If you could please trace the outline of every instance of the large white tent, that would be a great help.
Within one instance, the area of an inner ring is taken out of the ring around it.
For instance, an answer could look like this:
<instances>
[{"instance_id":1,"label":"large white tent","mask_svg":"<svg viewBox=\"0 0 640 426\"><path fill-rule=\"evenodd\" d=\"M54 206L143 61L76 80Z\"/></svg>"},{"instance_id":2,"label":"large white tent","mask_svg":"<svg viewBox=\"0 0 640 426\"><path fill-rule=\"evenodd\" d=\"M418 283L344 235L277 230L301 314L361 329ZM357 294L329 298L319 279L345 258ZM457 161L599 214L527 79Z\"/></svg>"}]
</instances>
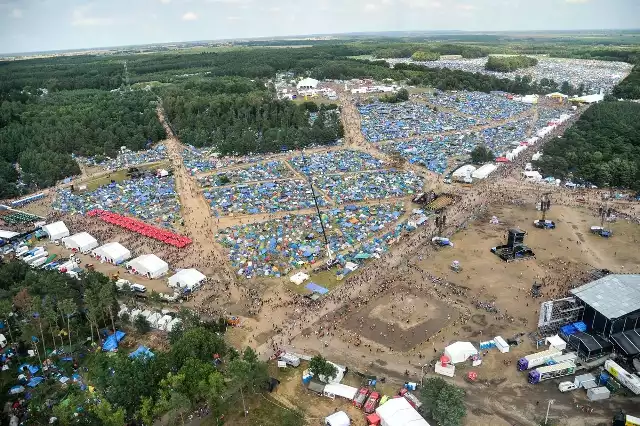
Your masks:
<instances>
[{"instance_id":1,"label":"large white tent","mask_svg":"<svg viewBox=\"0 0 640 426\"><path fill-rule=\"evenodd\" d=\"M380 418L380 426L429 426L428 422L413 408L405 398L392 398L376 409L376 413Z\"/></svg>"},{"instance_id":2,"label":"large white tent","mask_svg":"<svg viewBox=\"0 0 640 426\"><path fill-rule=\"evenodd\" d=\"M110 242L99 247L93 250L92 254L96 257L103 261L114 264L119 264L131 258L131 252L126 248L117 242Z\"/></svg>"},{"instance_id":3,"label":"large white tent","mask_svg":"<svg viewBox=\"0 0 640 426\"><path fill-rule=\"evenodd\" d=\"M351 422L347 414L343 411L338 411L340 412L336 412L325 418L325 424L328 426L350 426Z\"/></svg>"},{"instance_id":4,"label":"large white tent","mask_svg":"<svg viewBox=\"0 0 640 426\"><path fill-rule=\"evenodd\" d=\"M144 254L130 261L126 264L127 269L131 270L131 271L140 275L146 276L149 278L157 278L167 273L169 269L168 264L157 256L153 254Z\"/></svg>"},{"instance_id":5,"label":"large white tent","mask_svg":"<svg viewBox=\"0 0 640 426\"><path fill-rule=\"evenodd\" d=\"M174 287L185 288L191 290L198 287L206 278L206 276L197 270L192 268L187 269L183 269L179 271L168 279L168 283L170 287Z\"/></svg>"},{"instance_id":6,"label":"large white tent","mask_svg":"<svg viewBox=\"0 0 640 426\"><path fill-rule=\"evenodd\" d=\"M70 233L64 222L58 221L43 226L42 229L49 237L52 240L59 240L63 238L68 237Z\"/></svg>"},{"instance_id":7,"label":"large white tent","mask_svg":"<svg viewBox=\"0 0 640 426\"><path fill-rule=\"evenodd\" d=\"M475 355L478 355L478 351L472 343L459 341L452 344L446 347L444 353L450 360L454 364L466 361L466 360Z\"/></svg>"},{"instance_id":8,"label":"large white tent","mask_svg":"<svg viewBox=\"0 0 640 426\"><path fill-rule=\"evenodd\" d=\"M5 239L9 239L19 234L16 232L5 230L0 230L0 238Z\"/></svg>"},{"instance_id":9,"label":"large white tent","mask_svg":"<svg viewBox=\"0 0 640 426\"><path fill-rule=\"evenodd\" d=\"M87 232L82 232L62 239L63 244L66 248L76 250L83 253L87 253L94 248L98 247L98 243L96 239Z\"/></svg>"}]
</instances>

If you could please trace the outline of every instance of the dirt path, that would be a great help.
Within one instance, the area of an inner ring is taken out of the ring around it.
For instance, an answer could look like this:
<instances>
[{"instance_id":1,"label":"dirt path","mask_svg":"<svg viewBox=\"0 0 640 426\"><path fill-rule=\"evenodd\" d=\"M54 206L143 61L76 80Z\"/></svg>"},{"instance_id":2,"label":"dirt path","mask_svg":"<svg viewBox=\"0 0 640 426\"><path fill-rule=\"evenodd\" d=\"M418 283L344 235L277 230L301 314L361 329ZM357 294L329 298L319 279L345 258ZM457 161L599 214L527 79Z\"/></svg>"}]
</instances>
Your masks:
<instances>
[{"instance_id":1,"label":"dirt path","mask_svg":"<svg viewBox=\"0 0 640 426\"><path fill-rule=\"evenodd\" d=\"M220 269L230 272L226 257L222 251L215 246L213 240L217 227L210 213L210 208L201 194L196 183L191 177L184 164L181 153L184 147L173 132L166 119L165 113L162 107L158 106L157 111L158 117L168 136L165 142L169 159L172 165L176 181L176 190L180 199L185 230L202 256L203 263L216 263Z\"/></svg>"}]
</instances>

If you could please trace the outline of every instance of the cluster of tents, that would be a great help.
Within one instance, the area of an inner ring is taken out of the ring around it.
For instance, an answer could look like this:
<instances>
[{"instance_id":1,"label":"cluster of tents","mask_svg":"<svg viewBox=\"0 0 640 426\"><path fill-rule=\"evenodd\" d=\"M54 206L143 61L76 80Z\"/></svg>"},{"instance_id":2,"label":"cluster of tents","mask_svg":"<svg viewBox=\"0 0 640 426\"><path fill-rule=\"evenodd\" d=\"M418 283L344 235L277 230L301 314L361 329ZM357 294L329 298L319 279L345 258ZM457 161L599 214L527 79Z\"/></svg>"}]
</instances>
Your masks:
<instances>
[{"instance_id":1,"label":"cluster of tents","mask_svg":"<svg viewBox=\"0 0 640 426\"><path fill-rule=\"evenodd\" d=\"M187 237L179 235L169 231L152 226L138 220L100 209L93 209L86 214L91 217L97 217L108 223L113 224L165 243L179 248L183 248L192 243L192 240Z\"/></svg>"}]
</instances>

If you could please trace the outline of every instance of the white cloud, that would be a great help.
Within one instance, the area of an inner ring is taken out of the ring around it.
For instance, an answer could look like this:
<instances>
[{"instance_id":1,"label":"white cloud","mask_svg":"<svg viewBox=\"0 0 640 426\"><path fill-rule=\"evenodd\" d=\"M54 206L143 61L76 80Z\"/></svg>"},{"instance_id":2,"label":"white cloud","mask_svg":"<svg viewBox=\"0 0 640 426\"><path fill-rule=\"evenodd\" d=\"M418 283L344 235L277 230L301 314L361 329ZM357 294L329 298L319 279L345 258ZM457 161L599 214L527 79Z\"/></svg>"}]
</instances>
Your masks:
<instances>
[{"instance_id":1,"label":"white cloud","mask_svg":"<svg viewBox=\"0 0 640 426\"><path fill-rule=\"evenodd\" d=\"M459 4L455 6L457 7L456 8L460 10L469 11L476 9L477 8L473 5L469 4Z\"/></svg>"},{"instance_id":2,"label":"white cloud","mask_svg":"<svg viewBox=\"0 0 640 426\"><path fill-rule=\"evenodd\" d=\"M88 15L87 13L91 7L91 5L87 5L76 9L72 13L72 20L71 22L72 26L85 26L89 27L108 26L112 25L115 21L113 19L105 17L97 17Z\"/></svg>"},{"instance_id":3,"label":"white cloud","mask_svg":"<svg viewBox=\"0 0 640 426\"><path fill-rule=\"evenodd\" d=\"M196 13L192 12L187 12L182 16L182 20L187 21L194 21L198 19L198 15Z\"/></svg>"},{"instance_id":4,"label":"white cloud","mask_svg":"<svg viewBox=\"0 0 640 426\"><path fill-rule=\"evenodd\" d=\"M369 3L367 4L366 4L364 8L365 12L372 12L376 10L377 8L377 6L375 4Z\"/></svg>"},{"instance_id":5,"label":"white cloud","mask_svg":"<svg viewBox=\"0 0 640 426\"><path fill-rule=\"evenodd\" d=\"M238 21L242 19L241 17L235 16L230 16L226 18L229 21Z\"/></svg>"},{"instance_id":6,"label":"white cloud","mask_svg":"<svg viewBox=\"0 0 640 426\"><path fill-rule=\"evenodd\" d=\"M252 0L207 0L208 2L213 3L236 4L247 4L252 2Z\"/></svg>"},{"instance_id":7,"label":"white cloud","mask_svg":"<svg viewBox=\"0 0 640 426\"><path fill-rule=\"evenodd\" d=\"M167 4L171 3L171 0L159 0L159 2L163 4Z\"/></svg>"},{"instance_id":8,"label":"white cloud","mask_svg":"<svg viewBox=\"0 0 640 426\"><path fill-rule=\"evenodd\" d=\"M20 9L19 9L16 8L11 11L11 17L14 18L18 19L23 17L23 11Z\"/></svg>"},{"instance_id":9,"label":"white cloud","mask_svg":"<svg viewBox=\"0 0 640 426\"><path fill-rule=\"evenodd\" d=\"M403 3L407 5L411 8L428 9L437 9L442 7L442 3L438 1L426 0L403 0Z\"/></svg>"},{"instance_id":10,"label":"white cloud","mask_svg":"<svg viewBox=\"0 0 640 426\"><path fill-rule=\"evenodd\" d=\"M568 3L573 4L582 4L587 3L591 0L564 0Z\"/></svg>"}]
</instances>

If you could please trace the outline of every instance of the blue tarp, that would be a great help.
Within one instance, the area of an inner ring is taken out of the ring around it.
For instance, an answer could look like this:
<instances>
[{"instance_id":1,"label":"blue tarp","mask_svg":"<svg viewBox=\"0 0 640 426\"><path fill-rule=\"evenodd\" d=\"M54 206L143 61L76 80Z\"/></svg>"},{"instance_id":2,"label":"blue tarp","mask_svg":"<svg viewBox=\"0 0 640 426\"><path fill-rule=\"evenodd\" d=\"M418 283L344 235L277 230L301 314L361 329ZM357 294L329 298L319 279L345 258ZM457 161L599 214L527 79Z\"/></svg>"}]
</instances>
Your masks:
<instances>
[{"instance_id":1,"label":"blue tarp","mask_svg":"<svg viewBox=\"0 0 640 426\"><path fill-rule=\"evenodd\" d=\"M25 388L23 386L17 385L12 387L11 387L9 391L9 394L13 395L18 394L24 392Z\"/></svg>"},{"instance_id":2,"label":"blue tarp","mask_svg":"<svg viewBox=\"0 0 640 426\"><path fill-rule=\"evenodd\" d=\"M105 351L112 351L116 349L117 349L118 345L119 342L124 338L126 334L120 330L116 330L116 331L113 335L108 336L103 345L102 348Z\"/></svg>"},{"instance_id":3,"label":"blue tarp","mask_svg":"<svg viewBox=\"0 0 640 426\"><path fill-rule=\"evenodd\" d=\"M150 349L146 347L141 345L134 351L128 356L131 358L151 358L155 356L153 352L149 350Z\"/></svg>"},{"instance_id":4,"label":"blue tarp","mask_svg":"<svg viewBox=\"0 0 640 426\"><path fill-rule=\"evenodd\" d=\"M27 384L28 386L33 388L37 386L45 379L42 377L36 376L38 377L32 377L30 381Z\"/></svg>"},{"instance_id":5,"label":"blue tarp","mask_svg":"<svg viewBox=\"0 0 640 426\"><path fill-rule=\"evenodd\" d=\"M27 367L30 373L33 374L34 374L39 371L39 367L27 364L23 364L18 367L18 369L21 373L22 372L24 367Z\"/></svg>"},{"instance_id":6,"label":"blue tarp","mask_svg":"<svg viewBox=\"0 0 640 426\"><path fill-rule=\"evenodd\" d=\"M325 294L329 292L329 290L312 282L310 282L304 287L314 292L321 294Z\"/></svg>"}]
</instances>

